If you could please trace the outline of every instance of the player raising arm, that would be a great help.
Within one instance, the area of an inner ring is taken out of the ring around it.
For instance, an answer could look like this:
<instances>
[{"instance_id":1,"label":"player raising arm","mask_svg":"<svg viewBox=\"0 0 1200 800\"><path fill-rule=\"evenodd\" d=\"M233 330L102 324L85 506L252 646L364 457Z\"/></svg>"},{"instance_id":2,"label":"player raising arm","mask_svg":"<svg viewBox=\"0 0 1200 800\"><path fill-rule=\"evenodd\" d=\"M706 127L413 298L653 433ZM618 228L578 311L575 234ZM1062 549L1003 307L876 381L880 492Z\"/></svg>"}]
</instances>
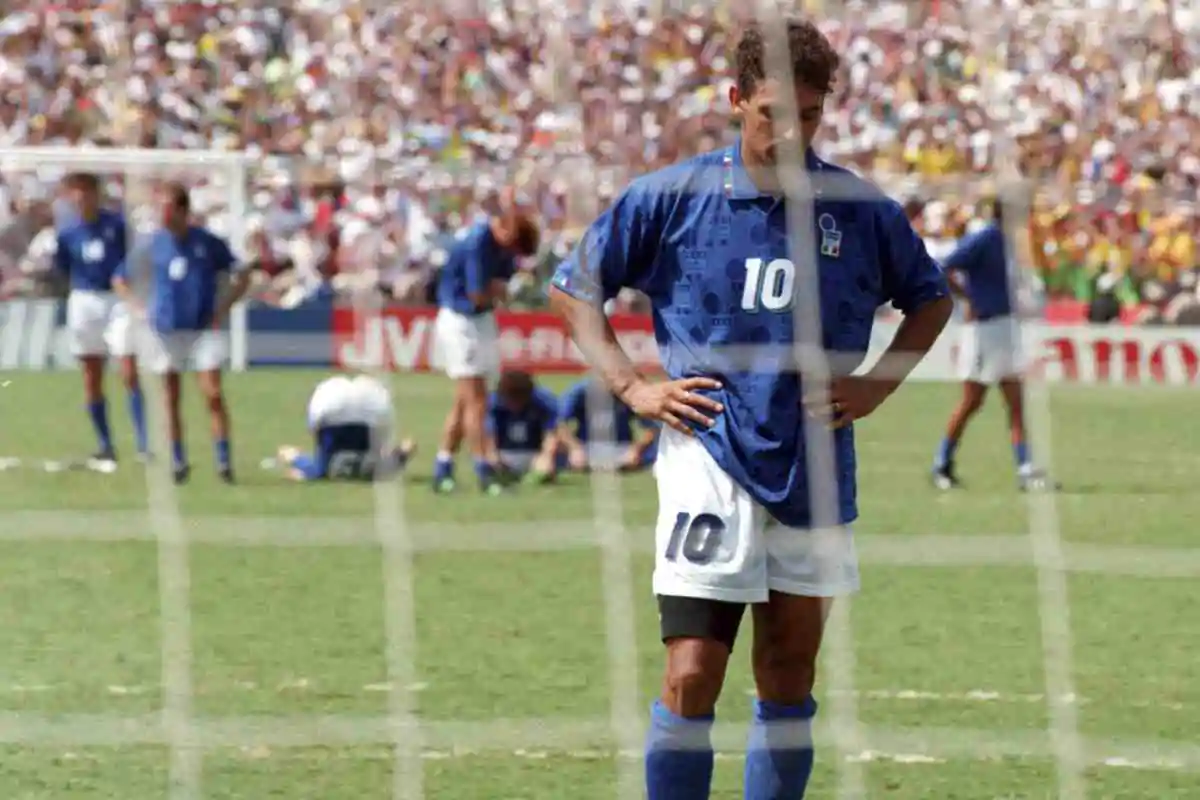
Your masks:
<instances>
[{"instance_id":1,"label":"player raising arm","mask_svg":"<svg viewBox=\"0 0 1200 800\"><path fill-rule=\"evenodd\" d=\"M54 266L68 280L70 288L67 303L67 324L72 352L82 364L88 413L99 443L98 452L90 459L94 466L115 464L116 456L109 425L103 382L106 359L111 356L120 360L121 371L128 395L129 410L133 423L136 448L139 456L146 457L147 445L143 397L139 382L128 311L113 290L114 276L126 257L126 221L122 214L101 208L101 187L98 176L78 172L67 177L65 183L74 212L58 232Z\"/></svg>"},{"instance_id":2,"label":"player raising arm","mask_svg":"<svg viewBox=\"0 0 1200 800\"><path fill-rule=\"evenodd\" d=\"M177 483L185 483L190 473L180 411L180 373L190 365L195 371L209 410L218 472L224 482L233 483L229 417L222 389L221 366L225 356L225 341L221 329L230 309L249 287L249 275L239 267L227 243L205 228L190 225L190 198L186 186L171 182L161 196L163 227L151 235L120 268L113 287L147 319L152 335L153 367L164 375L174 477ZM144 279L146 287L144 306L134 287Z\"/></svg>"},{"instance_id":3,"label":"player raising arm","mask_svg":"<svg viewBox=\"0 0 1200 800\"><path fill-rule=\"evenodd\" d=\"M935 455L932 473L933 484L939 489L948 490L959 486L955 465L957 448L971 420L982 406L990 385L998 384L1007 411L1009 431L1019 488L1024 491L1054 488L1043 471L1034 466L1027 443L1024 419L1020 323L1013 313L1015 293L1009 274L1009 250L1003 225L1002 205L998 199L993 205L993 221L964 238L945 260L944 264L955 295L964 301L966 312L959 355L959 362L963 389L958 405L949 419L944 437Z\"/></svg>"},{"instance_id":4,"label":"player raising arm","mask_svg":"<svg viewBox=\"0 0 1200 800\"><path fill-rule=\"evenodd\" d=\"M454 457L464 438L473 457L481 489L490 492L494 477L492 467L486 456L484 427L489 378L494 378L499 369L498 336L493 309L504 297L507 281L515 272L515 257L533 255L538 248L539 232L533 220L520 206L510 190L505 192L499 214L474 224L452 247L440 272L437 293L439 309L435 328L436 344L447 376L455 381L454 401L445 421L442 438L435 462L433 486L438 493L455 489Z\"/></svg>"},{"instance_id":5,"label":"player raising arm","mask_svg":"<svg viewBox=\"0 0 1200 800\"><path fill-rule=\"evenodd\" d=\"M810 148L840 59L812 22L788 21L785 33L800 119L797 125L776 114L782 87L766 77L763 36L757 29L747 30L736 49L736 82L728 95L742 126L736 144L638 179L592 225L576 252L557 270L551 294L582 352L616 395L638 415L665 423L655 470L659 496L654 583L667 653L662 695L652 709L645 764L649 800L703 800L709 796L713 764L709 729L745 605L753 605L752 660L757 692L745 772L745 800L796 800L804 795L814 759L809 733L816 706L811 693L818 647L831 598L855 591L860 583L850 525L857 516L853 427L873 412L899 385L940 334L952 310L944 277L907 221L900 206L848 172L821 160ZM817 196L813 204L823 348L842 353L828 397L816 401L828 407L836 460L835 488L840 527L815 531L806 454L802 380L795 365L795 297L813 289L798 284L775 166L776 148L799 148ZM649 295L666 381L654 383L641 376L618 344L599 304L626 286ZM889 299L905 316L889 349L865 377L850 376L867 349L876 308Z\"/></svg>"},{"instance_id":6,"label":"player raising arm","mask_svg":"<svg viewBox=\"0 0 1200 800\"><path fill-rule=\"evenodd\" d=\"M313 437L314 447L311 453L301 452L299 448L285 445L278 450L278 462L284 467L289 478L299 481L334 480L368 481L393 475L401 471L416 448L412 440L405 440L396 447L390 445L394 417L392 399L388 390L382 383L368 376L347 377L334 376L318 384L308 404L308 427Z\"/></svg>"},{"instance_id":7,"label":"player raising arm","mask_svg":"<svg viewBox=\"0 0 1200 800\"><path fill-rule=\"evenodd\" d=\"M637 471L651 466L656 458L661 427L658 423L642 419L638 420L640 429L635 431L635 416L630 408L610 393L606 387L591 379L586 379L571 386L561 398L559 416L560 422L559 433L568 466L577 471L614 469L624 472ZM607 394L608 409L603 402L592 403L593 398L598 399L597 393ZM608 436L608 441L600 441L599 436Z\"/></svg>"}]
</instances>

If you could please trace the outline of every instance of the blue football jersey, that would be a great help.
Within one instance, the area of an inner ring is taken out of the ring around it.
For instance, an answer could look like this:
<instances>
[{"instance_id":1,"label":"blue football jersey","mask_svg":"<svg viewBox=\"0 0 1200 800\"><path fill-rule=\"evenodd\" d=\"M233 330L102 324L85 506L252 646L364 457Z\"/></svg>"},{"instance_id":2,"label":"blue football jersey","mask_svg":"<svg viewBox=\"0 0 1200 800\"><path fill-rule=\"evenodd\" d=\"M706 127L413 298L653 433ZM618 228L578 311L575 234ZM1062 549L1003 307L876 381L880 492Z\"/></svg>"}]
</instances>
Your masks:
<instances>
[{"instance_id":1,"label":"blue football jersey","mask_svg":"<svg viewBox=\"0 0 1200 800\"><path fill-rule=\"evenodd\" d=\"M589 393L593 383L589 380L583 380L570 387L563 395L560 402L559 418L563 423L574 424L576 438L585 443L591 440L592 434L590 427L591 416L588 409ZM634 439L633 425L636 417L630 408L613 396L611 410L612 415L611 432L612 440L620 444L631 444Z\"/></svg>"},{"instance_id":2,"label":"blue football jersey","mask_svg":"<svg viewBox=\"0 0 1200 800\"><path fill-rule=\"evenodd\" d=\"M231 272L237 263L227 243L205 228L190 227L180 239L165 229L158 230L137 248L135 261L149 272L149 300L147 306L152 327L160 333L196 331L210 328L214 321L221 284L220 277ZM131 270L123 266L120 274L126 281Z\"/></svg>"},{"instance_id":3,"label":"blue football jersey","mask_svg":"<svg viewBox=\"0 0 1200 800\"><path fill-rule=\"evenodd\" d=\"M494 439L497 450L505 452L536 452L540 450L546 437L554 431L558 420L557 399L553 393L538 386L531 401L521 412L514 412L505 406L494 391L489 397L485 422L487 431Z\"/></svg>"},{"instance_id":4,"label":"blue football jersey","mask_svg":"<svg viewBox=\"0 0 1200 800\"><path fill-rule=\"evenodd\" d=\"M1013 314L1012 294L1009 280L1007 247L1004 232L1000 225L992 223L964 237L944 261L945 270L959 272L965 279L965 291L975 318L980 321Z\"/></svg>"},{"instance_id":5,"label":"blue football jersey","mask_svg":"<svg viewBox=\"0 0 1200 800\"><path fill-rule=\"evenodd\" d=\"M122 214L102 209L95 220L88 222L77 215L57 232L57 246L54 263L57 270L69 278L70 287L74 290L105 292L112 292L112 282L126 257L126 222Z\"/></svg>"},{"instance_id":6,"label":"blue football jersey","mask_svg":"<svg viewBox=\"0 0 1200 800\"><path fill-rule=\"evenodd\" d=\"M729 148L707 153L634 181L590 227L576 251L557 269L552 285L577 298L598 304L628 286L649 295L661 362L670 379L709 375L724 387L711 395L725 406L712 428L699 428L696 434L717 463L781 524L807 528L811 518L801 386L794 355L796 269L790 257L785 201L759 191L741 164L740 142ZM904 313L949 293L945 278L910 225L901 207L870 184L808 152L805 160L814 188L813 219L824 349L841 353L839 373L850 372L865 356L877 308L889 300ZM846 524L857 517L853 427L834 431L840 520Z\"/></svg>"},{"instance_id":7,"label":"blue football jersey","mask_svg":"<svg viewBox=\"0 0 1200 800\"><path fill-rule=\"evenodd\" d=\"M455 240L449 249L446 262L440 270L437 291L438 307L447 308L464 315L478 315L491 309L477 309L469 296L485 292L492 279L506 280L512 277L516 268L515 258L497 243L486 219L471 226L461 238Z\"/></svg>"}]
</instances>

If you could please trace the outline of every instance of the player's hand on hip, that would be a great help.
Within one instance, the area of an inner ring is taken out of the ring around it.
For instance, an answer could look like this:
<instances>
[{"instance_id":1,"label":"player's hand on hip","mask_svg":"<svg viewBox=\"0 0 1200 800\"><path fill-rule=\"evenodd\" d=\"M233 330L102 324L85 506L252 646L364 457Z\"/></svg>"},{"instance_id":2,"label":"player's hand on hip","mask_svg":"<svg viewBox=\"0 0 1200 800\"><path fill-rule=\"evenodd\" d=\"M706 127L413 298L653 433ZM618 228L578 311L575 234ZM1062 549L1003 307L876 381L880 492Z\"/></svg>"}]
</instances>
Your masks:
<instances>
[{"instance_id":1,"label":"player's hand on hip","mask_svg":"<svg viewBox=\"0 0 1200 800\"><path fill-rule=\"evenodd\" d=\"M691 377L678 380L659 383L640 382L625 393L624 401L641 418L661 422L686 435L694 435L688 421L710 428L715 422L712 415L719 414L724 410L724 405L698 392L702 390L715 390L721 388L721 383L715 379L704 377Z\"/></svg>"},{"instance_id":2,"label":"player's hand on hip","mask_svg":"<svg viewBox=\"0 0 1200 800\"><path fill-rule=\"evenodd\" d=\"M865 376L844 376L831 379L826 393L812 393L805 396L804 405L810 414L827 419L830 428L837 429L845 427L860 419L870 415L886 398L890 393L890 389L884 382Z\"/></svg>"}]
</instances>

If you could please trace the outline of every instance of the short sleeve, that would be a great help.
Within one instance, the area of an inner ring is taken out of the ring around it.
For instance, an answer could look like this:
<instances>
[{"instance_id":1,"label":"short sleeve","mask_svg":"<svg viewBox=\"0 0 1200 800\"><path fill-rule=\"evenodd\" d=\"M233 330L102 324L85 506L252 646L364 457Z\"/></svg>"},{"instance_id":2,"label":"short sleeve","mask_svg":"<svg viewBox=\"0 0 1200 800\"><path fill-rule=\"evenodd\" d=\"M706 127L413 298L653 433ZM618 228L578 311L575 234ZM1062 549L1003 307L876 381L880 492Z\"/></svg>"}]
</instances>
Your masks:
<instances>
[{"instance_id":1,"label":"short sleeve","mask_svg":"<svg viewBox=\"0 0 1200 800\"><path fill-rule=\"evenodd\" d=\"M949 295L949 287L944 273L928 252L923 241L913 228L900 205L893 200L886 200L878 206L880 233L882 239L881 256L884 290L887 298L901 313L908 313L929 302Z\"/></svg>"},{"instance_id":2,"label":"short sleeve","mask_svg":"<svg viewBox=\"0 0 1200 800\"><path fill-rule=\"evenodd\" d=\"M69 275L71 271L70 254L68 244L65 237L61 231L56 236L56 248L54 256L54 265L57 271L65 275Z\"/></svg>"},{"instance_id":3,"label":"short sleeve","mask_svg":"<svg viewBox=\"0 0 1200 800\"><path fill-rule=\"evenodd\" d=\"M118 278L127 283L133 283L148 278L152 267L154 236L136 239L132 247L127 248L121 261L114 272L114 277Z\"/></svg>"},{"instance_id":4,"label":"short sleeve","mask_svg":"<svg viewBox=\"0 0 1200 800\"><path fill-rule=\"evenodd\" d=\"M976 261L978 252L983 238L978 235L970 235L960 241L943 261L943 266L946 271L951 271L969 273L972 266Z\"/></svg>"},{"instance_id":5,"label":"short sleeve","mask_svg":"<svg viewBox=\"0 0 1200 800\"><path fill-rule=\"evenodd\" d=\"M235 271L238 265L237 260L227 242L223 239L214 235L210 235L210 239L213 252L214 267L221 272Z\"/></svg>"},{"instance_id":6,"label":"short sleeve","mask_svg":"<svg viewBox=\"0 0 1200 800\"><path fill-rule=\"evenodd\" d=\"M552 286L577 299L599 304L613 297L624 287L644 290L653 276L658 239L660 195L645 180L634 183L603 213L592 223L571 255L558 266L551 282Z\"/></svg>"}]
</instances>

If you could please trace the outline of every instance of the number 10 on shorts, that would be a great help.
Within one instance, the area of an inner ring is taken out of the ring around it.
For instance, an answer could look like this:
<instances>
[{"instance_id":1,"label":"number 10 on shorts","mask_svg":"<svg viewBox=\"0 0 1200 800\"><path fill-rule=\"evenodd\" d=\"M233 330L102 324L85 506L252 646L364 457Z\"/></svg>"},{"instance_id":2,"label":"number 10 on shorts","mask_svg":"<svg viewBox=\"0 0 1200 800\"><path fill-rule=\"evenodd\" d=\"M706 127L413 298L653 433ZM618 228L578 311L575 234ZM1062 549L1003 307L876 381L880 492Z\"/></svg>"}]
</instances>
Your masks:
<instances>
[{"instance_id":1,"label":"number 10 on shorts","mask_svg":"<svg viewBox=\"0 0 1200 800\"><path fill-rule=\"evenodd\" d=\"M695 565L705 565L714 561L717 555L727 528L723 520L712 513L702 513L695 515L685 512L679 512L676 517L664 556L667 561L675 562L681 557L686 561Z\"/></svg>"}]
</instances>

